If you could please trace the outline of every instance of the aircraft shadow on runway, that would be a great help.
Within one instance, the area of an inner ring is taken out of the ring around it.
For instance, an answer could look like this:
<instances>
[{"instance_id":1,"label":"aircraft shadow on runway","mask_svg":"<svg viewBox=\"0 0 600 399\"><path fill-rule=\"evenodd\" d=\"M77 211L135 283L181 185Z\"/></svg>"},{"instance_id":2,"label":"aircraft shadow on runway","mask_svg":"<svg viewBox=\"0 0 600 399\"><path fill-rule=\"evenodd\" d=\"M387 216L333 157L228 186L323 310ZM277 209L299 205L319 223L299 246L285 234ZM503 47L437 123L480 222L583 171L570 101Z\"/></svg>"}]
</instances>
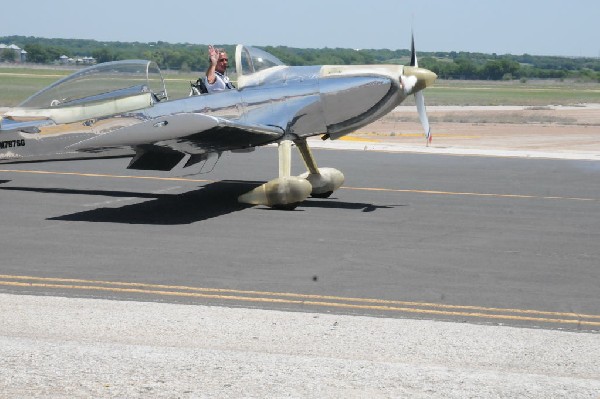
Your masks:
<instances>
[{"instance_id":1,"label":"aircraft shadow on runway","mask_svg":"<svg viewBox=\"0 0 600 399\"><path fill-rule=\"evenodd\" d=\"M238 203L237 197L263 183L259 182L220 181L208 184L198 189L178 194L168 194L105 190L87 190L52 188L15 187L2 187L0 190L29 191L33 192L57 194L76 195L103 196L117 198L148 199L148 201L124 205L120 207L104 207L51 218L47 220L97 222L134 224L148 224L165 225L188 224L216 217L238 211L251 207L250 205Z\"/></svg>"},{"instance_id":2,"label":"aircraft shadow on runway","mask_svg":"<svg viewBox=\"0 0 600 399\"><path fill-rule=\"evenodd\" d=\"M340 201L334 198L331 198L327 200L322 200L310 199L302 203L298 208L316 207L320 208L343 209L356 210L360 210L363 212L372 212L379 209L389 209L407 205L377 205L365 203L353 203Z\"/></svg>"},{"instance_id":3,"label":"aircraft shadow on runway","mask_svg":"<svg viewBox=\"0 0 600 399\"><path fill-rule=\"evenodd\" d=\"M166 225L189 224L236 212L252 207L251 205L239 203L237 200L238 196L249 191L262 184L264 182L240 181L220 181L207 184L196 190L178 194L168 194L106 190L88 190L53 188L19 187L2 187L0 190L15 191L25 191L55 194L101 196L119 198L148 199L148 201L130 204L119 207L104 207L51 218L47 220L98 222L132 224L147 224ZM365 212L371 212L380 209L388 209L396 206L379 206L371 204L342 202L332 198L327 200L310 199L302 203L297 209L313 207L358 210Z\"/></svg>"}]
</instances>

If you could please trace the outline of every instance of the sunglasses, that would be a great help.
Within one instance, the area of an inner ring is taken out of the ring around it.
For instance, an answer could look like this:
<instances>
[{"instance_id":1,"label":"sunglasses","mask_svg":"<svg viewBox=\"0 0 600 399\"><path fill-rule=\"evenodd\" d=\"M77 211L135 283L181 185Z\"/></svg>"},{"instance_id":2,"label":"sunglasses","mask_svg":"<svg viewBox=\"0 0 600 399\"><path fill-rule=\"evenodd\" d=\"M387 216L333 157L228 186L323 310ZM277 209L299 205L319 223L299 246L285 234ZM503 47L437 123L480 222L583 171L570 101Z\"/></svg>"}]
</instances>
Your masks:
<instances>
[{"instance_id":1,"label":"sunglasses","mask_svg":"<svg viewBox=\"0 0 600 399\"><path fill-rule=\"evenodd\" d=\"M228 61L228 59L226 58L222 58L217 60L219 61L217 62Z\"/></svg>"}]
</instances>

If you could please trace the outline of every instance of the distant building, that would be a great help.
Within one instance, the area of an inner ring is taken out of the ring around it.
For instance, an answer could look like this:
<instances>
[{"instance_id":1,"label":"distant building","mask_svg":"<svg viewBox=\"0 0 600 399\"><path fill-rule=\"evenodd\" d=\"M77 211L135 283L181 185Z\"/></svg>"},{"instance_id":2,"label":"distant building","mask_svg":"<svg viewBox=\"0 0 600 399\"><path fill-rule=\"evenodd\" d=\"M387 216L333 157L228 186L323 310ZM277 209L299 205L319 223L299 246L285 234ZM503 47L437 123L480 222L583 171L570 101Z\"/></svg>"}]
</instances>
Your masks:
<instances>
[{"instance_id":1,"label":"distant building","mask_svg":"<svg viewBox=\"0 0 600 399\"><path fill-rule=\"evenodd\" d=\"M7 45L0 43L0 61L3 61L21 63L26 62L27 58L27 52L14 44Z\"/></svg>"},{"instance_id":2,"label":"distant building","mask_svg":"<svg viewBox=\"0 0 600 399\"><path fill-rule=\"evenodd\" d=\"M79 57L71 58L65 55L63 55L59 57L58 62L62 65L92 65L96 63L96 59L92 57L87 56L85 57Z\"/></svg>"},{"instance_id":3,"label":"distant building","mask_svg":"<svg viewBox=\"0 0 600 399\"><path fill-rule=\"evenodd\" d=\"M95 58L88 56L87 57L83 57L83 64L88 65L96 64L96 62L97 62Z\"/></svg>"}]
</instances>

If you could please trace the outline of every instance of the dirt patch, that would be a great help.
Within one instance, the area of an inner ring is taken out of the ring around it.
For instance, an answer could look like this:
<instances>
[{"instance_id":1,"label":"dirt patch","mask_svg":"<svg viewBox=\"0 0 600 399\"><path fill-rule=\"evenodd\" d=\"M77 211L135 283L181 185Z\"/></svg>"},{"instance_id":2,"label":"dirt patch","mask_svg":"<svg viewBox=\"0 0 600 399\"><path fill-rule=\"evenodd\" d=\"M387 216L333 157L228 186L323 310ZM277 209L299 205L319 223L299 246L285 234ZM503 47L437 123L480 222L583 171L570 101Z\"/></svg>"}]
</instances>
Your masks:
<instances>
[{"instance_id":1,"label":"dirt patch","mask_svg":"<svg viewBox=\"0 0 600 399\"><path fill-rule=\"evenodd\" d=\"M557 151L580 151L600 153L600 106L596 104L568 107L429 107L428 111L433 137L432 146L437 147L453 147L491 149ZM419 145L424 143L423 131L414 107L398 107L395 111L352 134L354 137L385 142L404 143L408 145Z\"/></svg>"}]
</instances>

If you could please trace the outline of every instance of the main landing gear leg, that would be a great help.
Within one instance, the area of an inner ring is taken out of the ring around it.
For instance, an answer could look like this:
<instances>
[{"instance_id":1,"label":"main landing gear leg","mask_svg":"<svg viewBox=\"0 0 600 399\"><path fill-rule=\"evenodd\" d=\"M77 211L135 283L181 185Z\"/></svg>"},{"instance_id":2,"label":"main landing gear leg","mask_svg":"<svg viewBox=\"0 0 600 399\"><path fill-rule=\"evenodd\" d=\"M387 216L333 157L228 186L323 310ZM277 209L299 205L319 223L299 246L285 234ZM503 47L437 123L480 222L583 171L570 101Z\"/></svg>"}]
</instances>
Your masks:
<instances>
[{"instance_id":1,"label":"main landing gear leg","mask_svg":"<svg viewBox=\"0 0 600 399\"><path fill-rule=\"evenodd\" d=\"M342 172L333 168L318 168L317 164L307 143L306 139L297 139L295 143L309 171L299 176L310 182L312 188L310 196L318 198L327 198L344 183L344 176Z\"/></svg>"}]
</instances>

